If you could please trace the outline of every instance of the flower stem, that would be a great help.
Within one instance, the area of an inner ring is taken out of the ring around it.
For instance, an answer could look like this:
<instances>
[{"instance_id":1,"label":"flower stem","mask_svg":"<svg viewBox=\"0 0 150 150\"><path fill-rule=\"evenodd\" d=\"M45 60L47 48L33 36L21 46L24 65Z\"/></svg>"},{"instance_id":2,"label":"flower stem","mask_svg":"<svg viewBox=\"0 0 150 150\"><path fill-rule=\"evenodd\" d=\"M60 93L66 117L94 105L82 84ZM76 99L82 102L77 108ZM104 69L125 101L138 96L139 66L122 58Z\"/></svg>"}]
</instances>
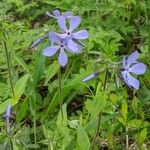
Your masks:
<instances>
[{"instance_id":1,"label":"flower stem","mask_svg":"<svg viewBox=\"0 0 150 150\"><path fill-rule=\"evenodd\" d=\"M97 136L98 138L100 128L101 122L102 111L100 111L98 118L98 124L96 133L92 141L90 146L90 150L93 150L94 143L96 142Z\"/></svg>"},{"instance_id":2,"label":"flower stem","mask_svg":"<svg viewBox=\"0 0 150 150\"><path fill-rule=\"evenodd\" d=\"M95 136L92 141L90 146L90 150L93 150L94 143L95 143L97 138L99 135L100 128L102 115L102 109L99 113L98 117L98 121L97 130ZM105 80L104 80L103 93L105 91L106 87L107 80L108 74L108 69L106 69Z\"/></svg>"},{"instance_id":3,"label":"flower stem","mask_svg":"<svg viewBox=\"0 0 150 150\"><path fill-rule=\"evenodd\" d=\"M6 55L6 58L8 70L9 80L12 93L13 97L14 99L15 97L15 95L12 81L11 71L10 58L8 50L6 40L6 36L4 32L4 34L5 40L3 42Z\"/></svg>"},{"instance_id":4,"label":"flower stem","mask_svg":"<svg viewBox=\"0 0 150 150\"><path fill-rule=\"evenodd\" d=\"M62 98L61 94L62 90L61 75L61 68L59 68L58 75L58 87L59 101L60 109L62 117L62 122L63 120L63 116L62 103Z\"/></svg>"}]
</instances>

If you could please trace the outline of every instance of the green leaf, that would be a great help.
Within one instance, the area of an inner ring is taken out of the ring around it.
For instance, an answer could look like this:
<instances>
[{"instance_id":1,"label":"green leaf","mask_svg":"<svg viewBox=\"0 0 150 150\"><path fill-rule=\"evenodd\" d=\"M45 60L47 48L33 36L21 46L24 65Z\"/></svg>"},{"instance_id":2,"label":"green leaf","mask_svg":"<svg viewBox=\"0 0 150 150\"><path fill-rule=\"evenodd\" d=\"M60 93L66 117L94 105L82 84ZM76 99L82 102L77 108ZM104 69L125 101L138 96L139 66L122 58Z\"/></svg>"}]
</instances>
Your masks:
<instances>
[{"instance_id":1,"label":"green leaf","mask_svg":"<svg viewBox=\"0 0 150 150\"><path fill-rule=\"evenodd\" d=\"M14 51L13 53L14 58L27 72L28 74L29 72L29 70L27 65L22 58L18 56Z\"/></svg>"},{"instance_id":2,"label":"green leaf","mask_svg":"<svg viewBox=\"0 0 150 150\"><path fill-rule=\"evenodd\" d=\"M133 119L128 122L129 126L129 127L139 129L141 126L143 122L141 119Z\"/></svg>"},{"instance_id":3,"label":"green leaf","mask_svg":"<svg viewBox=\"0 0 150 150\"><path fill-rule=\"evenodd\" d=\"M127 117L128 106L126 101L123 101L121 108L121 110L123 118L125 121L126 123Z\"/></svg>"},{"instance_id":4,"label":"green leaf","mask_svg":"<svg viewBox=\"0 0 150 150\"><path fill-rule=\"evenodd\" d=\"M15 99L11 98L9 99L8 99L1 104L0 105L0 114L1 114L5 113L7 108L8 104L11 104L12 107L18 103L18 99L16 97Z\"/></svg>"},{"instance_id":5,"label":"green leaf","mask_svg":"<svg viewBox=\"0 0 150 150\"><path fill-rule=\"evenodd\" d=\"M26 84L30 75L28 74L25 75L18 80L14 87L15 96L18 100L20 98L24 91L26 86Z\"/></svg>"},{"instance_id":6,"label":"green leaf","mask_svg":"<svg viewBox=\"0 0 150 150\"><path fill-rule=\"evenodd\" d=\"M57 74L60 66L57 61L54 61L52 65L49 66L47 71L46 76L45 84L47 84L50 79L55 75Z\"/></svg>"},{"instance_id":7,"label":"green leaf","mask_svg":"<svg viewBox=\"0 0 150 150\"><path fill-rule=\"evenodd\" d=\"M85 102L86 108L88 111L90 115L91 113L91 118L95 118L99 113L99 112L105 110L103 109L107 106L107 102L106 98L107 100L107 95L106 94L99 91L96 96L94 96L93 100L88 100Z\"/></svg>"},{"instance_id":8,"label":"green leaf","mask_svg":"<svg viewBox=\"0 0 150 150\"><path fill-rule=\"evenodd\" d=\"M3 98L7 97L9 93L9 89L7 84L0 82L0 97L4 97Z\"/></svg>"},{"instance_id":9,"label":"green leaf","mask_svg":"<svg viewBox=\"0 0 150 150\"><path fill-rule=\"evenodd\" d=\"M147 129L145 128L140 132L139 139L139 143L142 144L143 144L147 137Z\"/></svg>"},{"instance_id":10,"label":"green leaf","mask_svg":"<svg viewBox=\"0 0 150 150\"><path fill-rule=\"evenodd\" d=\"M90 142L89 138L87 134L82 126L79 126L77 130L77 142L79 149L80 150L88 150L90 146Z\"/></svg>"},{"instance_id":11,"label":"green leaf","mask_svg":"<svg viewBox=\"0 0 150 150\"><path fill-rule=\"evenodd\" d=\"M58 114L57 123L58 130L60 128L62 128L62 126L65 127L67 126L67 111L66 110L67 104L65 104L67 103L63 104L62 108L62 112L61 109Z\"/></svg>"},{"instance_id":12,"label":"green leaf","mask_svg":"<svg viewBox=\"0 0 150 150\"><path fill-rule=\"evenodd\" d=\"M32 79L33 77L33 85L35 88L37 84L41 78L41 74L42 75L44 71L45 61L45 55L44 57L41 53L37 53L36 56L36 60L35 69L33 75Z\"/></svg>"},{"instance_id":13,"label":"green leaf","mask_svg":"<svg viewBox=\"0 0 150 150\"><path fill-rule=\"evenodd\" d=\"M18 122L22 120L26 113L28 109L28 98L25 98L22 105L21 104L21 108L18 110L20 110L17 116L17 120Z\"/></svg>"}]
</instances>

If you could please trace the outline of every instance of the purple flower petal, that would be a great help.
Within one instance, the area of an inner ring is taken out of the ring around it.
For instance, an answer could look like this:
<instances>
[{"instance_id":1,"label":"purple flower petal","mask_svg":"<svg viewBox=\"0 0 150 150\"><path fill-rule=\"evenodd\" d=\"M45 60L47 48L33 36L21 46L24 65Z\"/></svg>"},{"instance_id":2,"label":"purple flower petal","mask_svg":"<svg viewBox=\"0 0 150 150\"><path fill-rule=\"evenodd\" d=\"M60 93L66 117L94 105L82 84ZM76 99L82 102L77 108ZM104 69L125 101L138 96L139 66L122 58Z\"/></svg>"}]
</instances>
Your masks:
<instances>
[{"instance_id":1,"label":"purple flower petal","mask_svg":"<svg viewBox=\"0 0 150 150\"><path fill-rule=\"evenodd\" d=\"M83 82L86 82L93 79L94 78L98 75L99 75L99 72L94 72L96 73L93 73L89 75L85 78L81 81Z\"/></svg>"},{"instance_id":2,"label":"purple flower petal","mask_svg":"<svg viewBox=\"0 0 150 150\"><path fill-rule=\"evenodd\" d=\"M54 10L53 13L56 17L60 16L61 14L59 10Z\"/></svg>"},{"instance_id":3,"label":"purple flower petal","mask_svg":"<svg viewBox=\"0 0 150 150\"><path fill-rule=\"evenodd\" d=\"M89 35L87 31L86 30L82 30L80 31L79 31L73 34L75 39L84 39L88 38Z\"/></svg>"},{"instance_id":4,"label":"purple flower petal","mask_svg":"<svg viewBox=\"0 0 150 150\"><path fill-rule=\"evenodd\" d=\"M50 46L46 48L43 50L43 55L48 56L53 56L57 51L60 47L58 46Z\"/></svg>"},{"instance_id":5,"label":"purple flower petal","mask_svg":"<svg viewBox=\"0 0 150 150\"><path fill-rule=\"evenodd\" d=\"M6 113L6 117L10 117L11 111L11 106L10 103L7 107Z\"/></svg>"},{"instance_id":6,"label":"purple flower petal","mask_svg":"<svg viewBox=\"0 0 150 150\"><path fill-rule=\"evenodd\" d=\"M128 73L127 74L127 81L129 85L138 90L139 89L139 85L140 85L139 81L133 77Z\"/></svg>"},{"instance_id":7,"label":"purple flower petal","mask_svg":"<svg viewBox=\"0 0 150 150\"><path fill-rule=\"evenodd\" d=\"M133 63L136 63L136 59L140 56L139 55L138 51L133 52L128 58L127 61L127 67L131 67L129 66Z\"/></svg>"},{"instance_id":8,"label":"purple flower petal","mask_svg":"<svg viewBox=\"0 0 150 150\"><path fill-rule=\"evenodd\" d=\"M59 60L59 64L64 67L67 63L68 61L67 55L66 54L63 48L62 50L61 48L60 52L58 60Z\"/></svg>"},{"instance_id":9,"label":"purple flower petal","mask_svg":"<svg viewBox=\"0 0 150 150\"><path fill-rule=\"evenodd\" d=\"M124 80L127 85L131 88L130 84L128 82L127 77L127 73L128 72L124 71L121 73Z\"/></svg>"},{"instance_id":10,"label":"purple flower petal","mask_svg":"<svg viewBox=\"0 0 150 150\"><path fill-rule=\"evenodd\" d=\"M62 15L67 18L72 16L73 15L72 12L64 12Z\"/></svg>"},{"instance_id":11,"label":"purple flower petal","mask_svg":"<svg viewBox=\"0 0 150 150\"><path fill-rule=\"evenodd\" d=\"M133 73L137 75L143 74L146 70L146 68L145 64L141 63L138 63L129 68L129 72Z\"/></svg>"},{"instance_id":12,"label":"purple flower petal","mask_svg":"<svg viewBox=\"0 0 150 150\"><path fill-rule=\"evenodd\" d=\"M127 66L126 63L126 56L124 56L122 62L123 67L125 70Z\"/></svg>"},{"instance_id":13,"label":"purple flower petal","mask_svg":"<svg viewBox=\"0 0 150 150\"><path fill-rule=\"evenodd\" d=\"M56 35L63 39L67 37L67 34L66 33L62 34L56 33Z\"/></svg>"},{"instance_id":14,"label":"purple flower petal","mask_svg":"<svg viewBox=\"0 0 150 150\"><path fill-rule=\"evenodd\" d=\"M57 20L58 20L58 24L59 26L63 31L68 32L66 25L66 18L63 16L59 16Z\"/></svg>"},{"instance_id":15,"label":"purple flower petal","mask_svg":"<svg viewBox=\"0 0 150 150\"><path fill-rule=\"evenodd\" d=\"M31 48L32 48L39 44L45 37L41 37L35 41L30 47Z\"/></svg>"},{"instance_id":16,"label":"purple flower petal","mask_svg":"<svg viewBox=\"0 0 150 150\"><path fill-rule=\"evenodd\" d=\"M69 31L71 32L78 27L81 21L81 18L78 16L74 16L70 18L70 30Z\"/></svg>"},{"instance_id":17,"label":"purple flower petal","mask_svg":"<svg viewBox=\"0 0 150 150\"><path fill-rule=\"evenodd\" d=\"M78 52L78 45L74 42L71 40L69 40L67 44L67 47L73 52Z\"/></svg>"},{"instance_id":18,"label":"purple flower petal","mask_svg":"<svg viewBox=\"0 0 150 150\"><path fill-rule=\"evenodd\" d=\"M49 39L52 43L53 42L60 44L60 40L57 34L58 33L50 32L49 33Z\"/></svg>"},{"instance_id":19,"label":"purple flower petal","mask_svg":"<svg viewBox=\"0 0 150 150\"><path fill-rule=\"evenodd\" d=\"M50 14L47 10L46 15L53 18L57 18L55 16L51 14Z\"/></svg>"}]
</instances>

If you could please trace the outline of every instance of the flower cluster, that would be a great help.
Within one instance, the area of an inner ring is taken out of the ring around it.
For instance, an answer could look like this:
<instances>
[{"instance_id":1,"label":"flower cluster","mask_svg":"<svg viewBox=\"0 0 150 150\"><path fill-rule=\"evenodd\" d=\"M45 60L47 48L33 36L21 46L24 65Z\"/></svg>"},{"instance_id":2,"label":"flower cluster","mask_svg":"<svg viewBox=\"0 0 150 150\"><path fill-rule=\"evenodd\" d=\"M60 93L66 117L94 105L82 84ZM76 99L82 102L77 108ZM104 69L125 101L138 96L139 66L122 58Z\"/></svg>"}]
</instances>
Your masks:
<instances>
[{"instance_id":1,"label":"flower cluster","mask_svg":"<svg viewBox=\"0 0 150 150\"><path fill-rule=\"evenodd\" d=\"M67 51L74 54L76 53L80 53L81 51L81 45L85 45L80 41L83 39L89 38L88 37L89 33L85 30L82 30L75 32L74 31L79 25L81 21L81 18L78 16L73 16L71 12L66 12L61 14L60 11L57 10L53 11L53 15L48 12L45 13L50 17L57 19L58 25L63 32L62 34L54 32L50 32L48 33L49 41L51 42L51 46L48 47L43 50L43 55L47 56L51 56L50 57L57 53L59 50L59 55L58 60L60 65L64 67L67 63L68 62L68 58L66 52ZM37 40L31 45L31 48L35 46L45 38L42 37ZM67 22L69 25L69 30L67 27Z\"/></svg>"}]
</instances>

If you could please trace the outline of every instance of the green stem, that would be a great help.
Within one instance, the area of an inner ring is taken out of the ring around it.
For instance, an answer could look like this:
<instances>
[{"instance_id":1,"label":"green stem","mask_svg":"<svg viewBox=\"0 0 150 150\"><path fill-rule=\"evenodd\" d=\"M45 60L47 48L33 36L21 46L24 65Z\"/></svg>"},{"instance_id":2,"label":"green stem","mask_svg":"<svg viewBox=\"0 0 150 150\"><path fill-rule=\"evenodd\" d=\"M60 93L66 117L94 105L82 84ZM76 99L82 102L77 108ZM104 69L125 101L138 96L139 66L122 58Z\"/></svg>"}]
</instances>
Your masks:
<instances>
[{"instance_id":1,"label":"green stem","mask_svg":"<svg viewBox=\"0 0 150 150\"><path fill-rule=\"evenodd\" d=\"M6 55L7 64L8 70L9 80L12 93L13 97L14 99L15 97L15 95L13 86L11 72L10 59L9 55L6 41L5 42L6 38L6 35L4 34L5 39L3 42Z\"/></svg>"},{"instance_id":2,"label":"green stem","mask_svg":"<svg viewBox=\"0 0 150 150\"><path fill-rule=\"evenodd\" d=\"M98 138L100 128L101 122L102 111L100 111L98 119L98 124L96 133L92 141L89 149L92 150L93 150L94 143L96 142L97 136Z\"/></svg>"},{"instance_id":3,"label":"green stem","mask_svg":"<svg viewBox=\"0 0 150 150\"><path fill-rule=\"evenodd\" d=\"M35 145L37 141L36 130L36 94L34 89L34 118L33 122L34 132L34 139Z\"/></svg>"},{"instance_id":4,"label":"green stem","mask_svg":"<svg viewBox=\"0 0 150 150\"><path fill-rule=\"evenodd\" d=\"M102 115L102 110L101 110L98 117L98 121L97 130L95 136L92 141L90 146L90 150L93 150L94 143L95 143L97 138L99 135L100 128ZM106 87L107 80L108 74L108 69L106 69L105 79L104 82L103 91L105 91Z\"/></svg>"},{"instance_id":5,"label":"green stem","mask_svg":"<svg viewBox=\"0 0 150 150\"><path fill-rule=\"evenodd\" d=\"M61 75L61 68L59 68L58 75L58 87L59 101L60 109L62 117L62 122L63 120L63 116L62 103L62 98L61 94L62 90Z\"/></svg>"}]
</instances>

